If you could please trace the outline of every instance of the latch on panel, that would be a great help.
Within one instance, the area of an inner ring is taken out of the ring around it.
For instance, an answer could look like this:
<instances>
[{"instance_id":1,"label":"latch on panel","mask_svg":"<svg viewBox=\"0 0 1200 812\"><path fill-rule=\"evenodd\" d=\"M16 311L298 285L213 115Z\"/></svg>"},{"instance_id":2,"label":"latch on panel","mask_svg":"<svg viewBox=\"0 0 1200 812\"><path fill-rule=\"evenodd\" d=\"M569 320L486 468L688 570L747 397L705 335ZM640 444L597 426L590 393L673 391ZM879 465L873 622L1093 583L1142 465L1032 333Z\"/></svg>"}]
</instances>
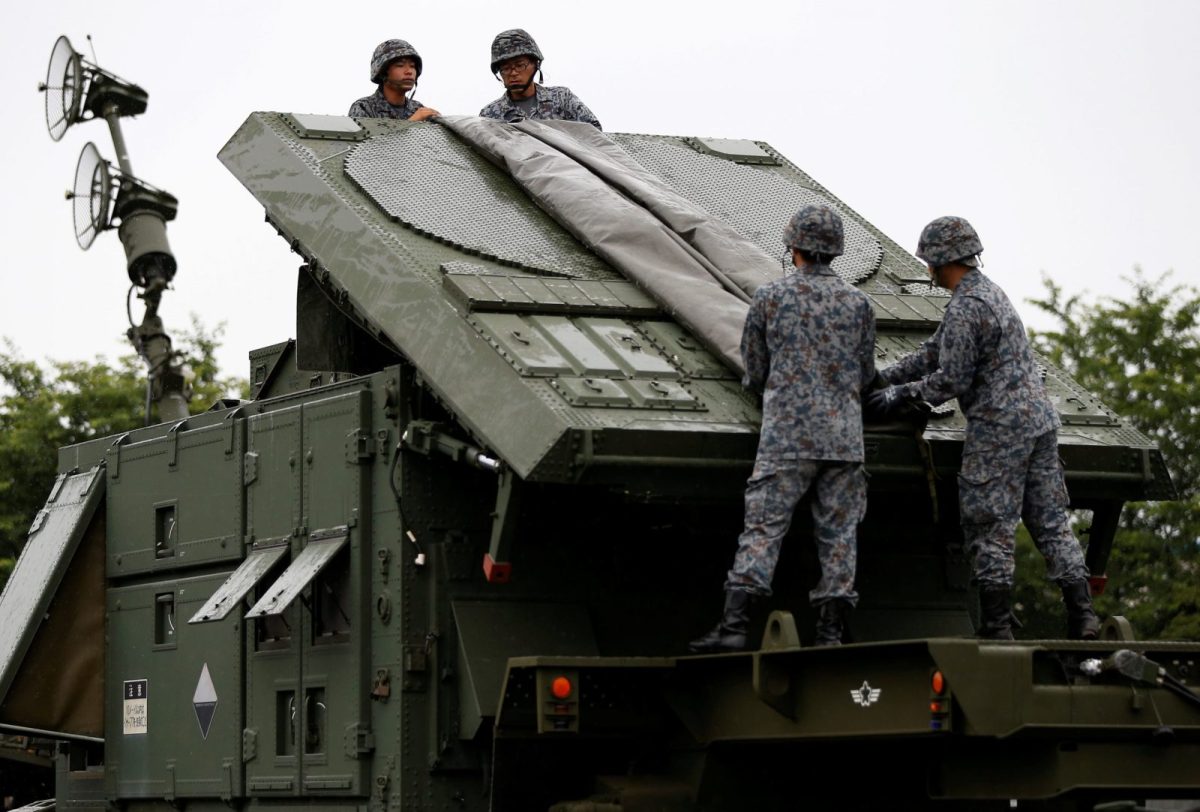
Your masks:
<instances>
[{"instance_id":1,"label":"latch on panel","mask_svg":"<svg viewBox=\"0 0 1200 812\"><path fill-rule=\"evenodd\" d=\"M242 739L242 759L244 763L251 761L257 756L257 744L258 732L256 728L247 728L243 730Z\"/></svg>"},{"instance_id":2,"label":"latch on panel","mask_svg":"<svg viewBox=\"0 0 1200 812\"><path fill-rule=\"evenodd\" d=\"M358 723L346 727L344 742L345 753L347 757L357 759L374 751L375 747L375 742L373 734L370 729Z\"/></svg>"},{"instance_id":3,"label":"latch on panel","mask_svg":"<svg viewBox=\"0 0 1200 812\"><path fill-rule=\"evenodd\" d=\"M186 419L176 422L168 431L168 436L169 440L168 449L168 467L174 469L177 465L179 436L181 431L186 430L188 421Z\"/></svg>"},{"instance_id":4,"label":"latch on panel","mask_svg":"<svg viewBox=\"0 0 1200 812\"><path fill-rule=\"evenodd\" d=\"M121 446L128 442L129 433L128 432L119 436L111 443L107 452L108 466L109 477L113 480L117 480L119 477L121 458Z\"/></svg>"},{"instance_id":5,"label":"latch on panel","mask_svg":"<svg viewBox=\"0 0 1200 812\"><path fill-rule=\"evenodd\" d=\"M242 415L243 408L239 407L230 410L224 419L225 425L225 447L224 451L226 456L232 456L236 443L237 430L239 426L239 421Z\"/></svg>"},{"instance_id":6,"label":"latch on panel","mask_svg":"<svg viewBox=\"0 0 1200 812\"><path fill-rule=\"evenodd\" d=\"M243 485L249 485L255 481L257 477L258 459L258 454L255 452L248 452L244 455L243 476Z\"/></svg>"},{"instance_id":7,"label":"latch on panel","mask_svg":"<svg viewBox=\"0 0 1200 812\"><path fill-rule=\"evenodd\" d=\"M409 645L404 647L404 665L405 671L412 673L422 673L426 671L427 665L427 653L424 646L419 646Z\"/></svg>"},{"instance_id":8,"label":"latch on panel","mask_svg":"<svg viewBox=\"0 0 1200 812\"><path fill-rule=\"evenodd\" d=\"M375 453L373 438L366 432L358 428L347 433L345 446L346 452L346 461L351 464L360 464L368 462L372 459Z\"/></svg>"}]
</instances>

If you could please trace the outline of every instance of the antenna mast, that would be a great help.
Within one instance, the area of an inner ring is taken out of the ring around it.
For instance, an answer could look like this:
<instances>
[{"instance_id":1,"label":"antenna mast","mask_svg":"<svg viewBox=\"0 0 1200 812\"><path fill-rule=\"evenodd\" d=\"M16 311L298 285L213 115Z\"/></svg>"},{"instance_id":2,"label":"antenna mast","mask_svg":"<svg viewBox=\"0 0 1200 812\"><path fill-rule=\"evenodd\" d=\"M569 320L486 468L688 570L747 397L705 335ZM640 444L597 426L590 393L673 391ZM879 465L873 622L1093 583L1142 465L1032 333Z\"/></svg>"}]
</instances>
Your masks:
<instances>
[{"instance_id":1,"label":"antenna mast","mask_svg":"<svg viewBox=\"0 0 1200 812\"><path fill-rule=\"evenodd\" d=\"M82 249L88 249L98 232L116 227L127 257L128 276L146 307L141 324L131 323L126 335L148 367L146 423L150 424L155 406L161 421L176 422L189 416L190 379L157 312L177 268L166 237L166 223L176 217L177 199L135 177L119 119L139 114L146 110L148 94L141 88L85 60L62 35L53 48L45 82L38 87L46 96L46 124L52 139L58 141L71 125L99 118L107 122L120 169L114 170L90 142L83 148L77 169L75 187L66 196L74 201L76 237Z\"/></svg>"}]
</instances>

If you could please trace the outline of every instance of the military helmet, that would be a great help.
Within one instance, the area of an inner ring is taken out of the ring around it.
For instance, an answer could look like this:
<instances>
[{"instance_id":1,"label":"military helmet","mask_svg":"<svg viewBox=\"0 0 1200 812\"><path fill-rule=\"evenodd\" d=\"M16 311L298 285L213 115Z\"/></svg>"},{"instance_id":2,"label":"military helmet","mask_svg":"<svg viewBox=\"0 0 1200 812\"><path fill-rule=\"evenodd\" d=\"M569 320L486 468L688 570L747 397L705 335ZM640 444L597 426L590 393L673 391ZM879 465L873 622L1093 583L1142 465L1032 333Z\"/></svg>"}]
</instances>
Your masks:
<instances>
[{"instance_id":1,"label":"military helmet","mask_svg":"<svg viewBox=\"0 0 1200 812\"><path fill-rule=\"evenodd\" d=\"M411 58L415 63L418 78L422 71L422 59L414 47L407 41L400 39L391 39L378 44L371 58L371 81L377 84L382 84L386 76L387 69L391 62L401 58Z\"/></svg>"},{"instance_id":2,"label":"military helmet","mask_svg":"<svg viewBox=\"0 0 1200 812\"><path fill-rule=\"evenodd\" d=\"M805 205L790 220L783 234L783 242L788 247L808 253L833 257L840 256L844 250L844 232L842 220L839 215L826 205Z\"/></svg>"},{"instance_id":3,"label":"military helmet","mask_svg":"<svg viewBox=\"0 0 1200 812\"><path fill-rule=\"evenodd\" d=\"M977 265L973 258L984 249L976 232L967 220L956 216L944 216L931 221L923 230L919 239L916 256L935 268L957 262L972 266Z\"/></svg>"},{"instance_id":4,"label":"military helmet","mask_svg":"<svg viewBox=\"0 0 1200 812\"><path fill-rule=\"evenodd\" d=\"M493 74L497 73L501 64L510 59L521 56L527 56L535 60L539 64L543 61L543 57L534 39L524 29L510 29L497 34L491 46L491 70Z\"/></svg>"}]
</instances>

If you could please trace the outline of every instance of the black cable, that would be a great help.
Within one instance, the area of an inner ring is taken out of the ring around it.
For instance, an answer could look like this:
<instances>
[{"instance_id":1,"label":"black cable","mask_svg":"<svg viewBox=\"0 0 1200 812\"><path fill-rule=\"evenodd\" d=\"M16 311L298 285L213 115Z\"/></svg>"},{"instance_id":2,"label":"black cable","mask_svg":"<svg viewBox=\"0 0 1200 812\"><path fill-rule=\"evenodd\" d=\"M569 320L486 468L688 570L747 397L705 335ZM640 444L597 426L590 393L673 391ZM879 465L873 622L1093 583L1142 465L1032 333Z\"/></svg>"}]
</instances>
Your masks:
<instances>
[{"instance_id":1,"label":"black cable","mask_svg":"<svg viewBox=\"0 0 1200 812\"><path fill-rule=\"evenodd\" d=\"M1173 676L1169 674L1164 674L1163 679L1162 687L1184 700L1200 708L1200 696L1198 696L1183 683Z\"/></svg>"},{"instance_id":2,"label":"black cable","mask_svg":"<svg viewBox=\"0 0 1200 812\"><path fill-rule=\"evenodd\" d=\"M127 293L127 299L126 303L127 319L131 329L136 330L136 326L132 318L131 301L136 285L132 284L131 285Z\"/></svg>"},{"instance_id":3,"label":"black cable","mask_svg":"<svg viewBox=\"0 0 1200 812\"><path fill-rule=\"evenodd\" d=\"M404 514L401 495L395 481L395 476L398 466L402 449L402 443L398 443L389 469L389 483L395 499L401 523L407 530L407 522Z\"/></svg>"}]
</instances>

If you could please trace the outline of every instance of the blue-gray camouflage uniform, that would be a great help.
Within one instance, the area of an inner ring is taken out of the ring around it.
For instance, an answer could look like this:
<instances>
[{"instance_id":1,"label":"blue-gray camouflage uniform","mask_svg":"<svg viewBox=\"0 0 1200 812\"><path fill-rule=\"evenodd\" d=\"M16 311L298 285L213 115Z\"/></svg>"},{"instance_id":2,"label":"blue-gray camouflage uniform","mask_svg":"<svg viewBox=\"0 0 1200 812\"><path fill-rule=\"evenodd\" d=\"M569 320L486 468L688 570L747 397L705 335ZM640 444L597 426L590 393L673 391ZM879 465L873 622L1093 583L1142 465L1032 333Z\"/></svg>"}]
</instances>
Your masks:
<instances>
[{"instance_id":1,"label":"blue-gray camouflage uniform","mask_svg":"<svg viewBox=\"0 0 1200 812\"><path fill-rule=\"evenodd\" d=\"M1080 546L1070 530L1067 514L1068 496L1057 446L1058 415L1046 392L1020 318L1002 290L979 270L970 270L957 285L939 328L918 350L880 372L889 384L902 384L903 396L924 399L936 405L957 397L968 422L958 482L960 514L965 540L974 559L975 580L983 586L1012 587L1015 569L1014 548L1017 521L1022 518L1047 562L1048 577L1061 584L1089 577Z\"/></svg>"},{"instance_id":2,"label":"blue-gray camouflage uniform","mask_svg":"<svg viewBox=\"0 0 1200 812\"><path fill-rule=\"evenodd\" d=\"M408 119L421 108L422 104L409 97L402 105L392 105L384 95L383 88L379 87L372 95L358 99L351 106L347 115L353 117L404 119Z\"/></svg>"},{"instance_id":3,"label":"blue-gray camouflage uniform","mask_svg":"<svg viewBox=\"0 0 1200 812\"><path fill-rule=\"evenodd\" d=\"M875 319L867 297L838 277L828 265L810 264L794 274L758 289L751 304L744 329L741 351L746 371L743 385L763 393L763 419L755 466L745 493L745 523L732 569L728 572L727 587L768 597L783 537L789 529L795 507L811 486L817 488L812 507L815 540L823 576L809 597L814 606L836 597L855 604L856 529L866 510L866 498L861 393L874 378Z\"/></svg>"},{"instance_id":4,"label":"blue-gray camouflage uniform","mask_svg":"<svg viewBox=\"0 0 1200 812\"><path fill-rule=\"evenodd\" d=\"M593 125L598 129L602 129L600 122L588 107L567 87L535 85L536 104L527 111L511 100L507 93L484 107L478 114L483 117L512 122L524 119L545 119L579 121Z\"/></svg>"}]
</instances>

